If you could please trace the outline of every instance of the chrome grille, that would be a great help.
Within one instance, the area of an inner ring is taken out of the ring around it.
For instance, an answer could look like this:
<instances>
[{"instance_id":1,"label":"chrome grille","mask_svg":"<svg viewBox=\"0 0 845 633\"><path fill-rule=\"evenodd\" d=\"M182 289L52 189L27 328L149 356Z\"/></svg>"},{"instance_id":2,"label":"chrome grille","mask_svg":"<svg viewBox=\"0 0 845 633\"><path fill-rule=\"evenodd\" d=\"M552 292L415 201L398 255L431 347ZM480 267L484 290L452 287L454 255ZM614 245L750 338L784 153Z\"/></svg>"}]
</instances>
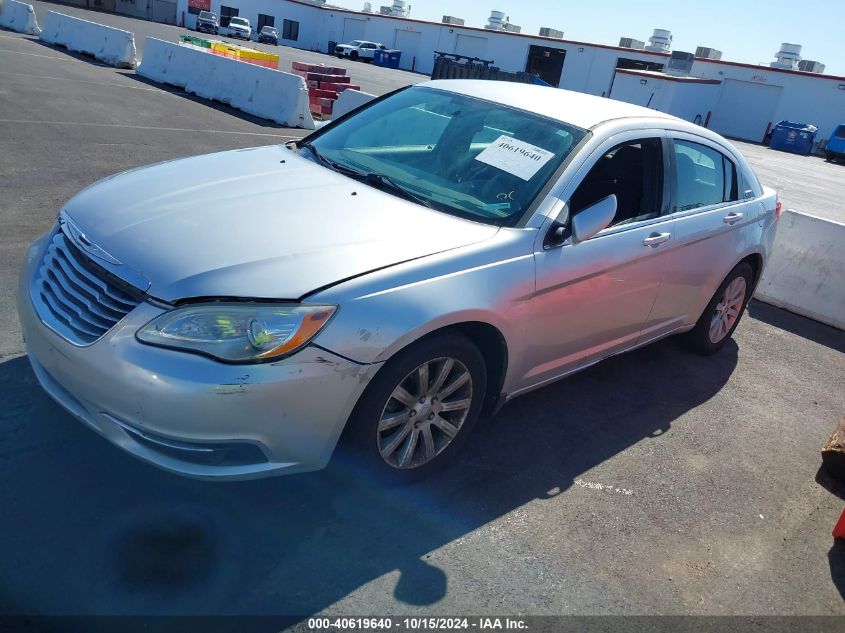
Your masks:
<instances>
[{"instance_id":1,"label":"chrome grille","mask_svg":"<svg viewBox=\"0 0 845 633\"><path fill-rule=\"evenodd\" d=\"M111 274L92 263L59 231L53 237L46 251L31 288L31 297L42 321L61 336L78 345L88 345L98 340L141 302L142 295L133 293L128 287L122 288L119 283Z\"/></svg>"}]
</instances>

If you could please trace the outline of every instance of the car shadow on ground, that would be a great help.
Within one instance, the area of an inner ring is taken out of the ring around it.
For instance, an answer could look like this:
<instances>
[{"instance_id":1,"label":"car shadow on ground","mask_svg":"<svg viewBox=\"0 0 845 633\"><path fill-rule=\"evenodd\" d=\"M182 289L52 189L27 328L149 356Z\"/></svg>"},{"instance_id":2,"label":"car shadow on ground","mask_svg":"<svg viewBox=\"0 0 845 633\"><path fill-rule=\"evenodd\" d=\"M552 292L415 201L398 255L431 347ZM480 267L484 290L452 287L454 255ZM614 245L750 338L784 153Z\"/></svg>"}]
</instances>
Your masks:
<instances>
[{"instance_id":1,"label":"car shadow on ground","mask_svg":"<svg viewBox=\"0 0 845 633\"><path fill-rule=\"evenodd\" d=\"M639 442L659 441L679 416L713 397L728 381L737 364L737 345L731 340L721 353L709 358L695 357L670 340L613 359L507 404L497 417L481 422L457 463L427 481L407 487L387 487L343 466L319 473L250 482L210 483L176 477L133 459L71 418L40 390L24 356L0 364L0 393L5 404L0 412L0 502L6 516L0 523L0 614L191 614L308 615L327 608L371 580L399 571L392 598L408 605L430 606L449 592L448 574L428 561L431 552L532 501L550 499L566 490L586 471ZM671 376L673 389L665 390L667 376Z\"/></svg>"},{"instance_id":2,"label":"car shadow on ground","mask_svg":"<svg viewBox=\"0 0 845 633\"><path fill-rule=\"evenodd\" d=\"M845 335L842 331L762 302L754 300L748 304L748 313L753 318L811 341L843 353L845 353Z\"/></svg>"}]
</instances>

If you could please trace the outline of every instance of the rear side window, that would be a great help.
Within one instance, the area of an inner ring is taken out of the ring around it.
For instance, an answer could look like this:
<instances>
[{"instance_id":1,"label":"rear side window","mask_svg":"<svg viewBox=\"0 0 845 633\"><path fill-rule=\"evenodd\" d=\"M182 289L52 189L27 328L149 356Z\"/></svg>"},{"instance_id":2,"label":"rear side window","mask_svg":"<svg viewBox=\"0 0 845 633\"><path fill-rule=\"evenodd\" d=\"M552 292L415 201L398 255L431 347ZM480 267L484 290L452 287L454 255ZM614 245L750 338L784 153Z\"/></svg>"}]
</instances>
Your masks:
<instances>
[{"instance_id":1,"label":"rear side window","mask_svg":"<svg viewBox=\"0 0 845 633\"><path fill-rule=\"evenodd\" d=\"M733 162L716 150L704 145L688 141L674 139L677 191L674 211L683 211L738 200L737 174Z\"/></svg>"},{"instance_id":2,"label":"rear side window","mask_svg":"<svg viewBox=\"0 0 845 633\"><path fill-rule=\"evenodd\" d=\"M837 129L834 134L836 138L845 139L845 125L840 125Z\"/></svg>"}]
</instances>

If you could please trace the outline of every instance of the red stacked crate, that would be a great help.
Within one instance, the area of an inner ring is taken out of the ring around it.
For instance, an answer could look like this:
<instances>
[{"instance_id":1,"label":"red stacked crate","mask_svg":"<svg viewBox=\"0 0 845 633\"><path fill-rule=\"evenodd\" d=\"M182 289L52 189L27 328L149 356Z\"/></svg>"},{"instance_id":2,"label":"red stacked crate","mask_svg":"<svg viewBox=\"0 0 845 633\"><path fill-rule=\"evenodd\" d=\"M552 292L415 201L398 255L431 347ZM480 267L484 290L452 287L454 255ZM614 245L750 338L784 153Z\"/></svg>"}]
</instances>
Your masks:
<instances>
[{"instance_id":1,"label":"red stacked crate","mask_svg":"<svg viewBox=\"0 0 845 633\"><path fill-rule=\"evenodd\" d=\"M333 104L341 91L348 89L360 90L360 86L351 83L351 78L346 75L346 70L342 68L296 62L292 62L292 72L303 77L308 88L311 112L323 116L332 115Z\"/></svg>"}]
</instances>

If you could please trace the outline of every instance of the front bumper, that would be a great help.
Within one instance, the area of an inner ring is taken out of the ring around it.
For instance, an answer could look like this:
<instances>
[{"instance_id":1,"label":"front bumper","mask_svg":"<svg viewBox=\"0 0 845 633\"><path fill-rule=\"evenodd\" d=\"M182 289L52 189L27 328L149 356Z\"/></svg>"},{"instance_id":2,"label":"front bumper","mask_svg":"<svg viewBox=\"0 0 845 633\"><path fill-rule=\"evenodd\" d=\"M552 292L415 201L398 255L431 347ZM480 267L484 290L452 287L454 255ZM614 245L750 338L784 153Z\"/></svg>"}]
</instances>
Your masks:
<instances>
[{"instance_id":1,"label":"front bumper","mask_svg":"<svg viewBox=\"0 0 845 633\"><path fill-rule=\"evenodd\" d=\"M29 359L40 384L57 402L92 429L135 456L169 471L197 478L246 479L321 469L327 464L352 409L380 365L359 365L313 346L277 363L256 365L227 365L201 356L140 344L134 336L138 329L163 311L161 307L143 302L97 342L85 347L76 346L42 325L29 296L29 283L45 249L44 237L31 248L20 277L18 310Z\"/></svg>"}]
</instances>

